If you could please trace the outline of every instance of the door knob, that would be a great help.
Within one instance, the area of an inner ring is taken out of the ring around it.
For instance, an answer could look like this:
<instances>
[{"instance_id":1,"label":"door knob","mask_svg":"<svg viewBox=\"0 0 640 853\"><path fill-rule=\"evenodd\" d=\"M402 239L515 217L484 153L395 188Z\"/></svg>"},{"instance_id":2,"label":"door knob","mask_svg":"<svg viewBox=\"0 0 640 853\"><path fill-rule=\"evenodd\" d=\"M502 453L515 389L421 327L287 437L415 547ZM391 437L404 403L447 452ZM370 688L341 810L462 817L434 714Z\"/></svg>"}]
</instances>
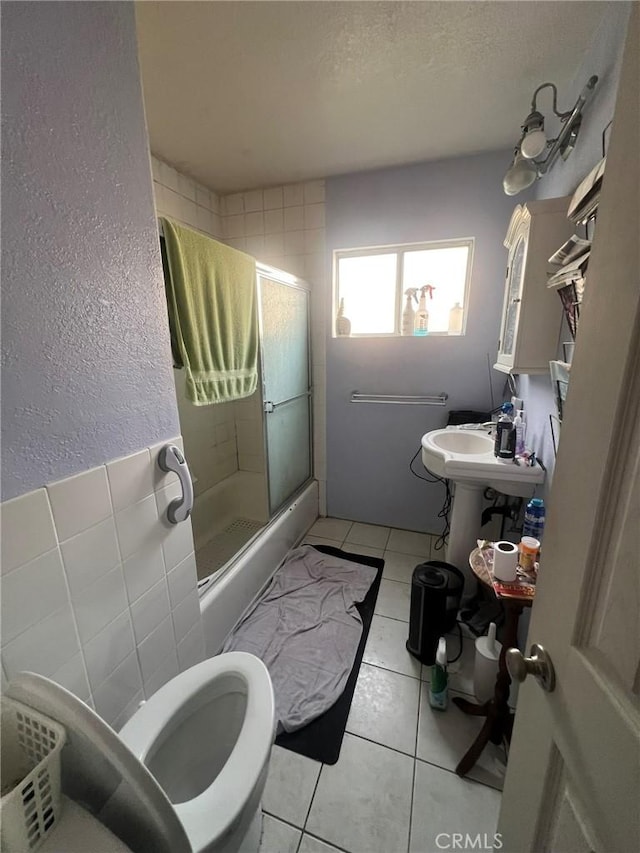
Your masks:
<instances>
[{"instance_id":1,"label":"door knob","mask_svg":"<svg viewBox=\"0 0 640 853\"><path fill-rule=\"evenodd\" d=\"M549 655L541 645L533 644L530 651L530 657L525 657L518 648L509 648L506 653L506 663L509 674L515 681L523 682L529 674L533 675L545 691L552 692L555 687L555 671Z\"/></svg>"}]
</instances>

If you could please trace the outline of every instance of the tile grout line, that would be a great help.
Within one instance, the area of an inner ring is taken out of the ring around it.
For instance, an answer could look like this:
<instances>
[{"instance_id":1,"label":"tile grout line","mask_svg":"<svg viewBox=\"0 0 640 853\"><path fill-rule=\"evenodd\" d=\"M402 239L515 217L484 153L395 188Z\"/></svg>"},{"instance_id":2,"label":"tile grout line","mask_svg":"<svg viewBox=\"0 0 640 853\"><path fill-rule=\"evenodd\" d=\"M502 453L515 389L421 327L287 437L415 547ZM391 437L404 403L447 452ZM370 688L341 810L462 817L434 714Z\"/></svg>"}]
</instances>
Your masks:
<instances>
[{"instance_id":1,"label":"tile grout line","mask_svg":"<svg viewBox=\"0 0 640 853\"><path fill-rule=\"evenodd\" d=\"M302 829L302 833L300 843L305 832L306 826L309 818L313 803L319 783L323 768L324 768L325 764L321 763L320 771L319 771L314 787L312 795L303 824Z\"/></svg>"},{"instance_id":2,"label":"tile grout line","mask_svg":"<svg viewBox=\"0 0 640 853\"><path fill-rule=\"evenodd\" d=\"M394 747L370 739L358 734L351 732L346 732L351 736L391 751L402 756L412 759L415 762L419 761L435 768L451 774L457 776L455 769L448 768L426 759L422 758L417 755L417 741L416 744L416 754L412 756L410 753L404 752ZM482 781L467 776L465 777L458 777L470 782L495 790L501 791L501 789ZM418 720L417 729L419 724L419 712L418 715ZM420 698L420 708L422 701ZM417 740L417 731L416 733L416 742Z\"/></svg>"},{"instance_id":3,"label":"tile grout line","mask_svg":"<svg viewBox=\"0 0 640 853\"><path fill-rule=\"evenodd\" d=\"M410 851L413 819L413 815L415 791L415 785L417 765L417 756L420 716L422 705L422 682L421 682L419 691L418 702L418 710L416 724L416 731L414 745L413 767L412 784L410 807L409 829L407 847L407 853Z\"/></svg>"},{"instance_id":4,"label":"tile grout line","mask_svg":"<svg viewBox=\"0 0 640 853\"><path fill-rule=\"evenodd\" d=\"M384 666L366 661L363 656L362 662L369 666L373 666L386 672L390 672L416 680L419 682L423 681L420 676L409 675L405 672L399 672L398 670L394 670Z\"/></svg>"},{"instance_id":5,"label":"tile grout line","mask_svg":"<svg viewBox=\"0 0 640 853\"><path fill-rule=\"evenodd\" d=\"M473 778L469 776L461 777L455 772L457 771L444 767L426 759L420 758L416 756L416 762L421 762L437 769L451 774L464 781L468 782L497 791L498 793L502 794L502 789L496 787L485 782Z\"/></svg>"},{"instance_id":6,"label":"tile grout line","mask_svg":"<svg viewBox=\"0 0 640 853\"><path fill-rule=\"evenodd\" d=\"M385 618L408 625L410 620L401 619L397 617L389 616L383 613L374 611L374 615L376 615Z\"/></svg>"},{"instance_id":7,"label":"tile grout line","mask_svg":"<svg viewBox=\"0 0 640 853\"><path fill-rule=\"evenodd\" d=\"M345 734L349 734L351 736L372 744L388 749L400 755L413 759L416 757L415 754L401 750L396 747L393 747L385 743L368 738L363 735L350 731L345 730Z\"/></svg>"},{"instance_id":8,"label":"tile grout line","mask_svg":"<svg viewBox=\"0 0 640 853\"><path fill-rule=\"evenodd\" d=\"M339 846L313 833L307 832L303 832L303 836L305 834L337 850L341 853L353 853L344 848Z\"/></svg>"}]
</instances>

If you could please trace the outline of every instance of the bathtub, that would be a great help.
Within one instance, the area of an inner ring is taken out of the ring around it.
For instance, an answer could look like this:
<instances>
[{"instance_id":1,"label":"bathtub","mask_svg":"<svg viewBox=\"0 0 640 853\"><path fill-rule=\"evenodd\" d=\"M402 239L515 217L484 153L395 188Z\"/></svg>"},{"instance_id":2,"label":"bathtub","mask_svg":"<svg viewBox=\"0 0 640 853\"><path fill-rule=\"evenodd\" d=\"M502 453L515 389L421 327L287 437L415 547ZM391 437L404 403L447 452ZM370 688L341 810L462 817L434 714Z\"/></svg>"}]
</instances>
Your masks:
<instances>
[{"instance_id":1,"label":"bathtub","mask_svg":"<svg viewBox=\"0 0 640 853\"><path fill-rule=\"evenodd\" d=\"M214 579L211 586L201 595L200 604L207 657L219 653L227 636L270 579L290 548L296 545L318 516L318 482L313 481L265 527L231 567L218 579Z\"/></svg>"},{"instance_id":2,"label":"bathtub","mask_svg":"<svg viewBox=\"0 0 640 853\"><path fill-rule=\"evenodd\" d=\"M239 516L250 518L264 525L268 519L267 509L268 501L265 475L243 471L238 471L207 490L196 495L192 515L192 526L196 552L215 536L225 529L232 520Z\"/></svg>"}]
</instances>

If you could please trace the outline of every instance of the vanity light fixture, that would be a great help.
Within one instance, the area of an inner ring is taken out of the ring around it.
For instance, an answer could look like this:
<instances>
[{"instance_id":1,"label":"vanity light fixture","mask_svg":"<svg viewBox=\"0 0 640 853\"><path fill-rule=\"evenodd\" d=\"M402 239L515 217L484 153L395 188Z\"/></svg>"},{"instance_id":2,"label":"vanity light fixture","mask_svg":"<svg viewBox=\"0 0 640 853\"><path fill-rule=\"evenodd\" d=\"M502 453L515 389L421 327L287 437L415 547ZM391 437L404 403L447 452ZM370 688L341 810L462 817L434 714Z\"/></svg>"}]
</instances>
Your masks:
<instances>
[{"instance_id":1,"label":"vanity light fixture","mask_svg":"<svg viewBox=\"0 0 640 853\"><path fill-rule=\"evenodd\" d=\"M540 85L533 94L530 112L522 125L522 134L515 148L513 161L503 180L503 187L506 195L515 195L530 186L550 170L559 155L566 161L575 146L582 122L582 111L589 100L598 81L598 77L593 75L589 79L572 109L563 113L557 110L557 88L554 83L547 82ZM544 115L537 109L537 96L544 88L551 88L553 92L553 112L561 123L561 128L557 136L548 140L544 129L545 121ZM543 153L547 149L544 159L538 159Z\"/></svg>"}]
</instances>

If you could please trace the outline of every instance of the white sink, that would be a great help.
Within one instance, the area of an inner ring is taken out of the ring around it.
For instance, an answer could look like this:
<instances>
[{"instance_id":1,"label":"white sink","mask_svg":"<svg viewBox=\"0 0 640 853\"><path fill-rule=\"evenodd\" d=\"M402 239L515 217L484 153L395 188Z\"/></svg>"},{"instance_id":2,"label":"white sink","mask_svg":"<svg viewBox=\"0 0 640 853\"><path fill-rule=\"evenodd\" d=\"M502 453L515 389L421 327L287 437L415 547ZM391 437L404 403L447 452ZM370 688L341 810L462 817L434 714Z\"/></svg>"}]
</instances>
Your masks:
<instances>
[{"instance_id":1,"label":"white sink","mask_svg":"<svg viewBox=\"0 0 640 853\"><path fill-rule=\"evenodd\" d=\"M474 595L476 585L467 560L481 534L481 518L483 503L483 491L489 486L504 494L521 497L532 497L536 486L544 481L544 470L538 465L531 467L516 464L513 460L502 460L494 456L494 441L487 432L463 430L451 428L432 431L422 436L422 461L427 470L454 483L449 537L447 547L447 561L458 567L466 577L462 605Z\"/></svg>"},{"instance_id":2,"label":"white sink","mask_svg":"<svg viewBox=\"0 0 640 853\"><path fill-rule=\"evenodd\" d=\"M538 465L531 467L516 464L513 460L503 460L494 456L494 443L492 438L487 432L450 429L440 429L425 434L422 438L422 460L425 468L437 475L455 481L483 487L491 486L503 494L523 497L532 494L532 487L544 481L544 470Z\"/></svg>"}]
</instances>

